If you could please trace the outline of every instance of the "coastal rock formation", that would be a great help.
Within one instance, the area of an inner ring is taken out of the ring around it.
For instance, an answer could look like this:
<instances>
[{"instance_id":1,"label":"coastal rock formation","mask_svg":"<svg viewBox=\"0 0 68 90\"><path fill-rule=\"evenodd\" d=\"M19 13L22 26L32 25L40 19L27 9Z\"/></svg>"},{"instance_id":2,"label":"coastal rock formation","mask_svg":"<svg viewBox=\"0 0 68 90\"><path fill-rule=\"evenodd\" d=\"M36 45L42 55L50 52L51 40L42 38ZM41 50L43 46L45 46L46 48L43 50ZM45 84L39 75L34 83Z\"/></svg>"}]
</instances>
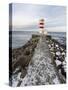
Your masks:
<instances>
[{"instance_id":1,"label":"coastal rock formation","mask_svg":"<svg viewBox=\"0 0 68 90\"><path fill-rule=\"evenodd\" d=\"M12 60L12 65L11 63L12 67L11 65L12 69L9 70L10 74L9 72L10 76L10 79L9 77L11 83L13 79L12 76L14 75L18 76L17 75L19 72L21 76L21 78L24 78L27 72L27 68L30 62L34 52L35 48L36 47L39 40L39 36L37 35L33 35L31 39L29 40L31 41L29 41L23 46L19 48L13 49L12 52L12 58L11 56ZM11 72L12 72L12 73L11 74ZM11 84L12 86L12 83ZM18 84L18 86L19 86L19 85Z\"/></svg>"},{"instance_id":2,"label":"coastal rock formation","mask_svg":"<svg viewBox=\"0 0 68 90\"><path fill-rule=\"evenodd\" d=\"M16 81L18 83L15 83L15 79L13 77L13 82L12 86L22 86L35 85L39 85L54 84L60 84L61 83L57 74L56 69L53 64L52 60L50 59L52 59L48 48L48 45L47 45L45 37L41 38L43 37L41 37L39 42L35 50L35 52L28 66L27 71L27 72L26 76L22 79L22 75L18 73ZM25 72L22 70L25 74L26 72Z\"/></svg>"},{"instance_id":3,"label":"coastal rock formation","mask_svg":"<svg viewBox=\"0 0 68 90\"><path fill-rule=\"evenodd\" d=\"M52 38L51 36L47 36L45 37L44 35L40 37L38 36L33 35L31 39L23 46L19 48L13 50L12 57L12 63L13 61L12 66L13 71L12 76L12 86L23 86L38 85L42 85L55 84L59 84L66 83L66 47L60 44L60 43L53 39Z\"/></svg>"},{"instance_id":4,"label":"coastal rock formation","mask_svg":"<svg viewBox=\"0 0 68 90\"><path fill-rule=\"evenodd\" d=\"M66 46L63 45L54 39L53 39L49 36L47 36L47 42L51 53L53 57L53 60L55 64L58 71L59 76L63 84L64 83L66 82L66 62L65 57L66 59Z\"/></svg>"}]
</instances>

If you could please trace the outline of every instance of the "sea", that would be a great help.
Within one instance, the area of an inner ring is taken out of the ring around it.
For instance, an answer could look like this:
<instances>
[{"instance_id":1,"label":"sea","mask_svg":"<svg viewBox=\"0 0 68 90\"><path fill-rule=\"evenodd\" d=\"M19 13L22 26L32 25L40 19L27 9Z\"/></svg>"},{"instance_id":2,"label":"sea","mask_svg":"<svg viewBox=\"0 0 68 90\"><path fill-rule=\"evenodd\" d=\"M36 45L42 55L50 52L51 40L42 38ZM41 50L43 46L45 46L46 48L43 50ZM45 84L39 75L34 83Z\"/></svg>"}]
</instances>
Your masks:
<instances>
[{"instance_id":1,"label":"sea","mask_svg":"<svg viewBox=\"0 0 68 90\"><path fill-rule=\"evenodd\" d=\"M12 42L12 44L11 42L11 41L9 41L10 45L11 43L12 45L9 46L11 47L12 46L12 49L18 48L26 44L29 39L30 41L30 39L32 36L32 34L39 34L39 32L35 31L10 31L8 32L13 32L11 33L13 34L9 33L9 38L11 39L8 39L13 41ZM48 36L49 35L53 36L51 37L55 39L62 44L66 45L66 32L48 32Z\"/></svg>"}]
</instances>

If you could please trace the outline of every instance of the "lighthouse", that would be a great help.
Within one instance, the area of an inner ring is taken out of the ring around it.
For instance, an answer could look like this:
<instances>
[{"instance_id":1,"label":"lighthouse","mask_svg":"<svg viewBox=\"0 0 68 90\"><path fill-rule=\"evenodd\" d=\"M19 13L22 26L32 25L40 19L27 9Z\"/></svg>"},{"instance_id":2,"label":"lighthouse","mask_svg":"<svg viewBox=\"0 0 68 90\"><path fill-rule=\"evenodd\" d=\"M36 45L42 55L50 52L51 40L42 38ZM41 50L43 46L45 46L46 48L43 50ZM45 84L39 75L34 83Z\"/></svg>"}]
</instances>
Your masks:
<instances>
[{"instance_id":1,"label":"lighthouse","mask_svg":"<svg viewBox=\"0 0 68 90\"><path fill-rule=\"evenodd\" d=\"M43 34L47 35L47 31L45 29L45 20L44 19L40 19L39 21L39 25L40 33Z\"/></svg>"}]
</instances>

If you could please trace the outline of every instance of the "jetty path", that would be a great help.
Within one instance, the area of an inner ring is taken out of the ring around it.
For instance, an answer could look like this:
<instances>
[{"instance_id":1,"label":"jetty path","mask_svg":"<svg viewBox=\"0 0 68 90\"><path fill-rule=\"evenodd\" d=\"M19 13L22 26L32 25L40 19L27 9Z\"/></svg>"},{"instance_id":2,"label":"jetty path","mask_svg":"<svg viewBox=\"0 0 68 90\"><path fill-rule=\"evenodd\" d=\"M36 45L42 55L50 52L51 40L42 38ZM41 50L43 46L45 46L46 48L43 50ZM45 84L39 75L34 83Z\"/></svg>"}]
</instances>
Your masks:
<instances>
[{"instance_id":1,"label":"jetty path","mask_svg":"<svg viewBox=\"0 0 68 90\"><path fill-rule=\"evenodd\" d=\"M60 84L60 80L59 79L56 71L54 65L52 61L52 59L48 46L46 42L46 40L45 36L41 36L43 37L40 37L40 39L35 50L33 57L28 67L27 73L25 77L23 78L21 82L22 82L20 86L26 86L41 85L56 84Z\"/></svg>"}]
</instances>

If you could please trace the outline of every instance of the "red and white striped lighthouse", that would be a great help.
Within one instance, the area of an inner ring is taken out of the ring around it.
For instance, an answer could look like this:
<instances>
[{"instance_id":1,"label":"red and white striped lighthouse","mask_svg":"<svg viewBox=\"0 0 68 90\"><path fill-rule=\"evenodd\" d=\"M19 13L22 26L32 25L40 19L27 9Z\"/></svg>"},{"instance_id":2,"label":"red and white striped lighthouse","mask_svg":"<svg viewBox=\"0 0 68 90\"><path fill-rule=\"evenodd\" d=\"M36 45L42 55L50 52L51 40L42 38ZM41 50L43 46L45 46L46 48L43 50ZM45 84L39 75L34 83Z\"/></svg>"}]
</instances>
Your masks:
<instances>
[{"instance_id":1,"label":"red and white striped lighthouse","mask_svg":"<svg viewBox=\"0 0 68 90\"><path fill-rule=\"evenodd\" d=\"M40 19L39 23L40 33L44 34L44 19Z\"/></svg>"},{"instance_id":2,"label":"red and white striped lighthouse","mask_svg":"<svg viewBox=\"0 0 68 90\"><path fill-rule=\"evenodd\" d=\"M44 19L41 19L39 23L39 28L43 29L44 27Z\"/></svg>"},{"instance_id":3,"label":"red and white striped lighthouse","mask_svg":"<svg viewBox=\"0 0 68 90\"><path fill-rule=\"evenodd\" d=\"M45 29L45 24L44 19L40 19L39 24L40 33L43 34L47 35L47 33Z\"/></svg>"}]
</instances>

